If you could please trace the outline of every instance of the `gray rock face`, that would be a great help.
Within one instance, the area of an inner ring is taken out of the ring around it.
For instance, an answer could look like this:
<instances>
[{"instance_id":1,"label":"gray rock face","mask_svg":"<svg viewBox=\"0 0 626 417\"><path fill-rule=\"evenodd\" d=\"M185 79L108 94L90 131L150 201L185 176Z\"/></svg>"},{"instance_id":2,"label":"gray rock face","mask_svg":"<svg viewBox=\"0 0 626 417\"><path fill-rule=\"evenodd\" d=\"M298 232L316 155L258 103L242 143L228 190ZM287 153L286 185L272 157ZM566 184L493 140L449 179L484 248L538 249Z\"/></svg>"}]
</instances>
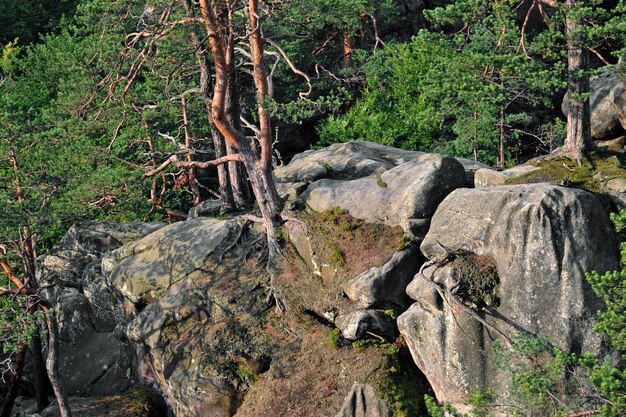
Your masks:
<instances>
[{"instance_id":1,"label":"gray rock face","mask_svg":"<svg viewBox=\"0 0 626 417\"><path fill-rule=\"evenodd\" d=\"M207 257L225 238L233 226L233 221L226 222L211 218L196 218L166 226L143 238L127 244L105 255L102 261L103 272L110 287L115 288L131 303L148 303L157 299L171 286L201 266ZM127 308L132 309L132 305L127 303Z\"/></svg>"},{"instance_id":2,"label":"gray rock face","mask_svg":"<svg viewBox=\"0 0 626 417\"><path fill-rule=\"evenodd\" d=\"M495 260L500 281L497 293L500 299L500 306L485 314L485 320L513 338L520 331L544 336L563 350L577 352L585 351L599 352L600 338L593 333L594 315L600 305L583 274L594 269L600 272L614 269L618 267L617 243L608 218L596 196L583 191L544 184L456 190L442 202L433 218L430 231L421 246L422 252L431 260L443 255L442 245L454 249L464 248ZM463 412L467 410L469 389L484 390L491 388L500 396L506 397L511 377L495 367L490 345L500 336L490 331L456 305L444 301L422 277L417 276L406 291L417 301L397 319L399 329L406 339L414 359L429 380L439 400L450 402ZM447 266L442 268L432 267L424 271L426 278L441 284L449 283L453 272Z\"/></svg>"},{"instance_id":3,"label":"gray rock face","mask_svg":"<svg viewBox=\"0 0 626 417\"><path fill-rule=\"evenodd\" d=\"M418 235L425 233L430 218L443 198L453 190L464 185L465 179L465 171L460 163L453 158L434 154L424 154L384 172L378 178L370 177L347 181L335 180L320 180L310 185L307 191L303 193L302 198L313 210L320 212L335 207L340 207L346 210L353 216L374 223L381 223L393 226L400 225L404 229Z\"/></svg>"},{"instance_id":4,"label":"gray rock face","mask_svg":"<svg viewBox=\"0 0 626 417\"><path fill-rule=\"evenodd\" d=\"M415 272L419 269L420 257L417 249L409 249L396 253L384 266L372 268L349 281L345 287L345 294L361 308L396 308L402 311L409 306L410 300L405 293L405 289L412 280Z\"/></svg>"},{"instance_id":5,"label":"gray rock face","mask_svg":"<svg viewBox=\"0 0 626 417\"><path fill-rule=\"evenodd\" d=\"M72 226L60 243L48 254L38 259L36 272L40 285L47 289L43 294L56 308L59 324L59 371L64 388L69 394L90 395L106 395L120 392L132 385L131 360L129 347L114 336L113 330L122 317L122 312L113 294L103 281L98 261L106 252L117 248L164 226L160 224L132 223L122 224L107 222L91 221Z\"/></svg>"},{"instance_id":6,"label":"gray rock face","mask_svg":"<svg viewBox=\"0 0 626 417\"><path fill-rule=\"evenodd\" d=\"M363 384L355 384L346 398L341 410L335 417L390 417L393 415L384 401L378 398L374 389L372 386Z\"/></svg>"},{"instance_id":7,"label":"gray rock face","mask_svg":"<svg viewBox=\"0 0 626 417\"><path fill-rule=\"evenodd\" d=\"M296 155L288 165L276 169L274 173L280 194L291 199L295 198L304 192L309 184L321 179L352 180L372 176L376 177L391 169L427 154L415 151L408 151L365 141L354 141L336 144L321 150L309 151ZM472 186L474 173L477 169L489 167L480 163L462 158L454 158L464 167L466 178L466 185Z\"/></svg>"},{"instance_id":8,"label":"gray rock face","mask_svg":"<svg viewBox=\"0 0 626 417\"><path fill-rule=\"evenodd\" d=\"M618 74L610 71L605 71L602 75L590 78L590 93L591 123L592 137L596 139L601 139L608 138L613 133L621 127L626 129L626 93L624 89L624 82ZM562 111L566 114L566 107L569 101L567 97L563 101Z\"/></svg>"},{"instance_id":9,"label":"gray rock face","mask_svg":"<svg viewBox=\"0 0 626 417\"><path fill-rule=\"evenodd\" d=\"M355 340L359 338L368 336L368 332L384 338L387 340L394 340L397 336L397 329L394 321L385 315L384 311L380 310L358 310L343 316L338 316L335 320L335 324L342 332L344 338L351 340Z\"/></svg>"},{"instance_id":10,"label":"gray rock face","mask_svg":"<svg viewBox=\"0 0 626 417\"><path fill-rule=\"evenodd\" d=\"M507 180L519 177L530 172L537 170L538 168L531 165L523 164L512 168L501 171L488 168L483 168L476 171L474 184L476 188L488 187L504 185Z\"/></svg>"}]
</instances>

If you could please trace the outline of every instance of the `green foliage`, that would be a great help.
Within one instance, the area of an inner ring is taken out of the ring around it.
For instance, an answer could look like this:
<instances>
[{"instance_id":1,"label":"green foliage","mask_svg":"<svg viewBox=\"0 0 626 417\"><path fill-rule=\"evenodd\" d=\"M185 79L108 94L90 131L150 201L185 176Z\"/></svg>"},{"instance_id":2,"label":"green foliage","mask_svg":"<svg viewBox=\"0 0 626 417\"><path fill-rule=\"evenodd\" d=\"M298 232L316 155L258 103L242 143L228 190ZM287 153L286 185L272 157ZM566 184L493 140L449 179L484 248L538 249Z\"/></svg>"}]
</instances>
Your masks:
<instances>
[{"instance_id":1,"label":"green foliage","mask_svg":"<svg viewBox=\"0 0 626 417\"><path fill-rule=\"evenodd\" d=\"M424 395L424 399L426 408L429 416L434 417L445 417L445 412L444 408L439 405L435 398L430 395Z\"/></svg>"},{"instance_id":2,"label":"green foliage","mask_svg":"<svg viewBox=\"0 0 626 417\"><path fill-rule=\"evenodd\" d=\"M407 234L406 234L402 236L402 242L397 246L396 250L398 251L402 251L407 249L416 247L418 242L415 237Z\"/></svg>"},{"instance_id":3,"label":"green foliage","mask_svg":"<svg viewBox=\"0 0 626 417\"><path fill-rule=\"evenodd\" d=\"M395 417L418 417L423 416L426 409L422 393L425 389L423 377L418 376L418 372L414 365L412 358L406 347L402 348L397 343L379 343L379 347L385 350L386 357L384 366L381 370L375 385L382 398L386 400L390 407Z\"/></svg>"},{"instance_id":4,"label":"green foliage","mask_svg":"<svg viewBox=\"0 0 626 417\"><path fill-rule=\"evenodd\" d=\"M34 334L40 329L45 322L45 318L41 310L30 314L27 308L21 304L28 301L24 299L17 299L6 297L0 297L0 343L3 353L17 352L22 344L30 344Z\"/></svg>"},{"instance_id":5,"label":"green foliage","mask_svg":"<svg viewBox=\"0 0 626 417\"><path fill-rule=\"evenodd\" d=\"M431 30L423 30L408 43L389 44L384 51L369 59L366 68L367 85L360 100L343 116L330 116L318 129L321 145L360 139L410 149L433 151L474 158L489 164L510 164L521 148L529 147L521 141L537 138L550 152L563 141L560 130L549 127L559 125L558 120L547 124L537 118L537 110L552 109L555 115L561 112L553 107L553 99L563 93L567 87L564 9L545 7L532 28L524 26L524 20L519 13L519 1L462 0L453 2L437 2L444 5L423 11L431 26ZM571 16L583 16L584 21L594 23L581 26L578 41L593 48L607 48L622 57L626 24L623 1L612 9L602 2L584 2L584 6L567 12ZM539 13L531 8L531 20ZM505 160L501 161L500 152L505 153Z\"/></svg>"},{"instance_id":6,"label":"green foliage","mask_svg":"<svg viewBox=\"0 0 626 417\"><path fill-rule=\"evenodd\" d=\"M14 70L16 65L18 54L20 53L21 47L18 46L18 38L4 45L0 59L0 69L1 73L7 74Z\"/></svg>"},{"instance_id":7,"label":"green foliage","mask_svg":"<svg viewBox=\"0 0 626 417\"><path fill-rule=\"evenodd\" d=\"M328 345L336 349L338 349L342 346L343 340L343 336L341 330L337 328L335 328L329 332L326 342Z\"/></svg>"},{"instance_id":8,"label":"green foliage","mask_svg":"<svg viewBox=\"0 0 626 417\"><path fill-rule=\"evenodd\" d=\"M341 250L338 248L336 248L331 252L329 260L337 267L342 267L345 263L345 257Z\"/></svg>"},{"instance_id":9,"label":"green foliage","mask_svg":"<svg viewBox=\"0 0 626 417\"><path fill-rule=\"evenodd\" d=\"M396 310L392 309L387 309L389 310L384 310L383 315L384 313L385 319L386 319L390 321L396 321L398 317L398 313Z\"/></svg>"},{"instance_id":10,"label":"green foliage","mask_svg":"<svg viewBox=\"0 0 626 417\"><path fill-rule=\"evenodd\" d=\"M478 391L471 388L469 398L469 402L473 407L473 415L476 417L489 417L488 410L492 406L495 399L495 394L492 390L488 390L484 392Z\"/></svg>"},{"instance_id":11,"label":"green foliage","mask_svg":"<svg viewBox=\"0 0 626 417\"><path fill-rule=\"evenodd\" d=\"M605 310L598 312L600 320L596 327L596 331L610 338L614 347L619 350L626 350L626 304L624 300L626 300L626 257L625 242L621 242L622 269L618 271L609 271L601 275L595 271L587 274L587 278L598 297L602 298L606 306ZM611 216L618 232L623 232L626 220L626 211L622 211Z\"/></svg>"}]
</instances>

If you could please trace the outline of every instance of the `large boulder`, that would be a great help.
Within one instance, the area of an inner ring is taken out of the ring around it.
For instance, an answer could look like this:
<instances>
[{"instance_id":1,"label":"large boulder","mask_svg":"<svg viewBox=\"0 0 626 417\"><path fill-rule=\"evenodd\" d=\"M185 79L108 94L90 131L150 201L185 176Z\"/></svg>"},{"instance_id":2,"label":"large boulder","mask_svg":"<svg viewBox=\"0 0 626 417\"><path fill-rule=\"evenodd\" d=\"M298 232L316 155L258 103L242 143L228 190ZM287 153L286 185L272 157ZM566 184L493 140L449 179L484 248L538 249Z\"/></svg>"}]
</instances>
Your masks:
<instances>
[{"instance_id":1,"label":"large boulder","mask_svg":"<svg viewBox=\"0 0 626 417\"><path fill-rule=\"evenodd\" d=\"M87 395L107 395L123 391L132 385L131 358L129 347L114 335L113 330L124 317L113 291L104 283L98 260L106 253L161 228L165 224L129 223L123 224L99 221L89 221L72 226L62 240L48 254L37 259L36 274L44 297L54 305L57 313L60 343L59 356L59 372L64 389L70 394Z\"/></svg>"},{"instance_id":2,"label":"large boulder","mask_svg":"<svg viewBox=\"0 0 626 417\"><path fill-rule=\"evenodd\" d=\"M601 74L590 79L590 94L589 98L591 113L591 130L593 139L607 139L618 130L622 129L626 129L626 93L624 87L624 81L617 73L607 70ZM569 103L569 99L567 95L563 102L562 109L564 114L567 114L566 110Z\"/></svg>"},{"instance_id":3,"label":"large boulder","mask_svg":"<svg viewBox=\"0 0 626 417\"><path fill-rule=\"evenodd\" d=\"M492 329L498 329L512 338L521 333L539 335L548 339L555 345L568 352L600 352L600 338L594 334L594 314L602 306L585 279L585 272L596 270L601 272L618 268L617 241L607 216L598 199L585 191L544 184L473 189L459 189L450 194L440 205L432 220L431 228L421 246L423 254L431 260L440 259L453 250L470 251L485 262L495 265L499 283L484 299L490 301L481 314L492 328L486 328L456 303L443 300L431 282L451 289L460 282L467 282L473 274L454 269L451 265L428 268L409 285L408 292L416 301L398 320L399 331L404 335L416 363L427 377L440 401L450 402L462 411L468 411L469 390L493 390L498 396L507 397L511 376L495 365L492 343L501 337Z\"/></svg>"},{"instance_id":4,"label":"large boulder","mask_svg":"<svg viewBox=\"0 0 626 417\"><path fill-rule=\"evenodd\" d=\"M324 179L311 184L301 197L304 202L314 210L320 212L335 207L339 207L346 210L353 216L371 223L381 223L393 226L399 225L406 231L419 236L426 232L431 217L440 202L453 190L465 184L465 171L461 163L450 157L433 154L423 154L373 177L368 177L352 180L342 180Z\"/></svg>"},{"instance_id":5,"label":"large boulder","mask_svg":"<svg viewBox=\"0 0 626 417\"><path fill-rule=\"evenodd\" d=\"M295 156L288 165L277 168L274 173L279 191L284 196L294 198L304 192L309 184L321 179L352 180L367 177L378 176L391 169L417 158L427 155L423 152L409 151L365 141L350 141L352 142L334 144L324 149L307 151ZM455 158L464 168L466 176L466 185L472 186L474 172L481 168L487 168L487 166L481 163L462 158Z\"/></svg>"}]
</instances>

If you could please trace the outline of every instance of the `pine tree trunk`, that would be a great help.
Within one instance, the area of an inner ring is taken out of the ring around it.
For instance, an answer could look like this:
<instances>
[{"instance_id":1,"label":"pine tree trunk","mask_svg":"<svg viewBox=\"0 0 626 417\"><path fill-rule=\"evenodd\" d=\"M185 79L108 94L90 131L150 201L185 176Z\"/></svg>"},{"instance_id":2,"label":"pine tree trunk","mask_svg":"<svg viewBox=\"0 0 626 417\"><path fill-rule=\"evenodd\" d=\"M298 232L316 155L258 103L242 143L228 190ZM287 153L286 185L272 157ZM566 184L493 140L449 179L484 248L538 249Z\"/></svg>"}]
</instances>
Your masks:
<instances>
[{"instance_id":1,"label":"pine tree trunk","mask_svg":"<svg viewBox=\"0 0 626 417\"><path fill-rule=\"evenodd\" d=\"M188 162L193 162L191 135L189 124L187 104L184 94L181 98L181 102L183 118L185 139L185 146L187 150L187 154L186 157ZM196 176L197 168L193 166L188 169L188 181L193 197L193 205L196 206L201 203L201 198Z\"/></svg>"},{"instance_id":2,"label":"pine tree trunk","mask_svg":"<svg viewBox=\"0 0 626 417\"><path fill-rule=\"evenodd\" d=\"M227 81L228 87L225 96L225 112L228 122L232 125L234 129L241 132L241 109L239 101L238 84L237 74L235 65L234 40L234 34L232 31L232 10L229 3L228 11L229 13L229 31L228 42L225 59L226 63ZM251 202L251 195L247 180L245 167L241 164L236 162L229 162L229 169L231 186L235 203L237 207L242 207ZM232 154L239 152L230 142L226 142L227 154Z\"/></svg>"},{"instance_id":3,"label":"pine tree trunk","mask_svg":"<svg viewBox=\"0 0 626 417\"><path fill-rule=\"evenodd\" d=\"M582 47L582 41L580 32L583 22L580 18L574 17L572 11L585 2L579 0L566 0L567 11L566 24L566 34L568 53L568 92L569 98L567 106L567 136L563 148L564 154L577 161L581 165L582 155L594 146L591 138L590 119L590 108L588 95L589 91L588 58L588 51Z\"/></svg>"},{"instance_id":4,"label":"pine tree trunk","mask_svg":"<svg viewBox=\"0 0 626 417\"><path fill-rule=\"evenodd\" d=\"M33 354L32 354L34 369L35 385L37 404L37 408L40 412L49 404L48 395L50 391L49 383L46 371L45 363L43 358L41 338L41 334L38 329L33 336L32 349Z\"/></svg>"},{"instance_id":5,"label":"pine tree trunk","mask_svg":"<svg viewBox=\"0 0 626 417\"><path fill-rule=\"evenodd\" d=\"M48 330L48 354L46 360L46 367L49 379L54 391L61 417L71 417L72 415L68 400L64 392L62 385L60 381L57 367L58 365L58 351L59 347L58 334L58 330L56 320L52 311L47 308L42 306L46 319Z\"/></svg>"},{"instance_id":6,"label":"pine tree trunk","mask_svg":"<svg viewBox=\"0 0 626 417\"><path fill-rule=\"evenodd\" d=\"M232 123L228 120L225 103L229 87L229 81L228 67L226 58L227 52L224 39L220 35L221 31L214 5L207 0L200 0L200 5L205 21L205 25L215 66L215 82L213 90L212 111L213 121L228 142L240 152L255 196L261 212L266 230L271 257L277 249L275 235L275 230L282 222L282 203L275 186L272 174L272 141L270 120L266 104L268 89L267 75L263 63L263 42L259 20L258 0L249 0L249 13L251 33L250 38L252 49L255 85L257 90L257 106L260 135L259 139L260 150L254 141L242 134L240 130L235 129Z\"/></svg>"}]
</instances>

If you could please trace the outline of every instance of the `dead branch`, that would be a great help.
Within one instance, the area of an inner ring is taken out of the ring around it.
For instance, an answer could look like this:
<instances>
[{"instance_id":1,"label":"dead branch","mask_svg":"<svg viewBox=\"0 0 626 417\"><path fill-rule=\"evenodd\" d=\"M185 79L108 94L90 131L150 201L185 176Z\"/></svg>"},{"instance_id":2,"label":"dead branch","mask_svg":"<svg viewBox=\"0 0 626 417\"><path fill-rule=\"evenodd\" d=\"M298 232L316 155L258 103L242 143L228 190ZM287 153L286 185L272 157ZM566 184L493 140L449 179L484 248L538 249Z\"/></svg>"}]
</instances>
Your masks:
<instances>
[{"instance_id":1,"label":"dead branch","mask_svg":"<svg viewBox=\"0 0 626 417\"><path fill-rule=\"evenodd\" d=\"M299 92L299 97L304 98L308 97L312 91L312 86L310 77L306 74L297 68L295 66L289 58L283 48L279 46L276 42L271 39L265 39L265 42L271 45L280 53L287 63L292 71L296 74L301 76L306 80L308 87L308 92Z\"/></svg>"},{"instance_id":2,"label":"dead branch","mask_svg":"<svg viewBox=\"0 0 626 417\"><path fill-rule=\"evenodd\" d=\"M610 66L611 64L596 50L592 48L588 47L587 49L591 52L595 54L605 65Z\"/></svg>"},{"instance_id":3,"label":"dead branch","mask_svg":"<svg viewBox=\"0 0 626 417\"><path fill-rule=\"evenodd\" d=\"M532 0L532 3L527 12L523 23L521 28L521 32L520 41L516 53L519 53L520 49L522 49L527 57L529 57L528 52L525 45L525 36L528 23L531 15L537 4L537 0Z\"/></svg>"},{"instance_id":4,"label":"dead branch","mask_svg":"<svg viewBox=\"0 0 626 417\"><path fill-rule=\"evenodd\" d=\"M229 162L243 162L241 154L231 154L210 161L202 162L197 161L189 162L180 161L177 155L172 155L158 167L143 175L146 177L151 177L165 170L169 165L174 164L178 168L188 169L194 167L204 169L210 167L214 167Z\"/></svg>"},{"instance_id":5,"label":"dead branch","mask_svg":"<svg viewBox=\"0 0 626 417\"><path fill-rule=\"evenodd\" d=\"M112 148L114 144L118 137L121 128L125 122L126 120L125 116L125 112L126 111L122 112L122 118L118 125L117 126L114 131L113 137L109 145L106 149L106 150L109 155L112 151Z\"/></svg>"},{"instance_id":6,"label":"dead branch","mask_svg":"<svg viewBox=\"0 0 626 417\"><path fill-rule=\"evenodd\" d=\"M379 44L383 46L384 47L386 47L386 45L379 36L377 21L376 17L373 14L362 12L362 15L365 16L369 17L371 19L375 37L374 53L375 55Z\"/></svg>"}]
</instances>

